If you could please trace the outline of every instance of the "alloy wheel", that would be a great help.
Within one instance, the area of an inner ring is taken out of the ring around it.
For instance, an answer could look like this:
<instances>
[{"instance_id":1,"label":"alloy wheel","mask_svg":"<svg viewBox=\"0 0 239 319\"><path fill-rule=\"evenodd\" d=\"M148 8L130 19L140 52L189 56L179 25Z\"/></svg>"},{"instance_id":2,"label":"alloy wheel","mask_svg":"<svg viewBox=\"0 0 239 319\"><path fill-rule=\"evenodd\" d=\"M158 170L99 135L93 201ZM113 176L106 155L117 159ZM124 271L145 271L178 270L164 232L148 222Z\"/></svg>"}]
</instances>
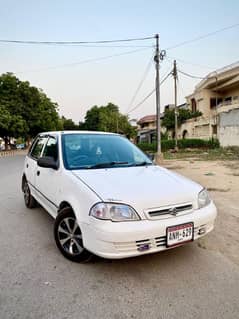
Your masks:
<instances>
[{"instance_id":1,"label":"alloy wheel","mask_svg":"<svg viewBox=\"0 0 239 319\"><path fill-rule=\"evenodd\" d=\"M57 230L58 234L58 238L61 245L64 250L68 253L72 255L79 255L84 250L82 240L82 235L80 229L76 220L74 217L67 217L63 219L62 220L59 225Z\"/></svg>"},{"instance_id":2,"label":"alloy wheel","mask_svg":"<svg viewBox=\"0 0 239 319\"><path fill-rule=\"evenodd\" d=\"M30 199L30 191L27 181L25 181L24 186L23 193L24 191L24 199L26 204L28 204Z\"/></svg>"}]
</instances>

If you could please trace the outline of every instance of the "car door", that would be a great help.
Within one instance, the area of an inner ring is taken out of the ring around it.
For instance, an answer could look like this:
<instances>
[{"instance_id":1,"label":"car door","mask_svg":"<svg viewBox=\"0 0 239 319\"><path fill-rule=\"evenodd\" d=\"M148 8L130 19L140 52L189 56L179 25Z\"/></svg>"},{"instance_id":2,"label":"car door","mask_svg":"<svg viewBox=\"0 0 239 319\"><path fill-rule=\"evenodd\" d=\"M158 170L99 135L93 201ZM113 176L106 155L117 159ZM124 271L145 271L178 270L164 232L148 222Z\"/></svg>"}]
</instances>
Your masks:
<instances>
[{"instance_id":1,"label":"car door","mask_svg":"<svg viewBox=\"0 0 239 319\"><path fill-rule=\"evenodd\" d=\"M41 167L37 165L36 172L36 180L35 184L39 195L39 201L46 210L54 217L56 216L58 207L58 197L60 185L59 186L60 180L59 181L60 176L59 169L60 168L56 169ZM49 136L43 151L42 153L42 157L46 156L53 157L56 163L59 163L59 156L58 143L57 136L51 135L53 136Z\"/></svg>"},{"instance_id":2,"label":"car door","mask_svg":"<svg viewBox=\"0 0 239 319\"><path fill-rule=\"evenodd\" d=\"M45 144L47 140L47 136L43 136L39 135L34 141L30 150L25 160L25 166L24 170L29 186L34 197L37 197L35 196L34 196L36 192L35 188L36 176L37 163L37 159L40 158L42 152Z\"/></svg>"}]
</instances>

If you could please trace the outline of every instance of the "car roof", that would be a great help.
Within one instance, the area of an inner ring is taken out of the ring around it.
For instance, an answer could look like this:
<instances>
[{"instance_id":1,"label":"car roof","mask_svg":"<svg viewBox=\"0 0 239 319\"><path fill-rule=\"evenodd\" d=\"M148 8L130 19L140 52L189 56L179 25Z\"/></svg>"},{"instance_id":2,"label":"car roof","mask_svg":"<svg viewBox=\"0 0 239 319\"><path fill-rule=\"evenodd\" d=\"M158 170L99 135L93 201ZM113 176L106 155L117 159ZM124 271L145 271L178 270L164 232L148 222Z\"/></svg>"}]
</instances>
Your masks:
<instances>
[{"instance_id":1,"label":"car roof","mask_svg":"<svg viewBox=\"0 0 239 319\"><path fill-rule=\"evenodd\" d=\"M41 135L55 135L72 134L91 134L108 135L118 135L120 134L109 132L96 131L92 131L72 130L68 130L66 131L56 131L42 132L38 134Z\"/></svg>"}]
</instances>

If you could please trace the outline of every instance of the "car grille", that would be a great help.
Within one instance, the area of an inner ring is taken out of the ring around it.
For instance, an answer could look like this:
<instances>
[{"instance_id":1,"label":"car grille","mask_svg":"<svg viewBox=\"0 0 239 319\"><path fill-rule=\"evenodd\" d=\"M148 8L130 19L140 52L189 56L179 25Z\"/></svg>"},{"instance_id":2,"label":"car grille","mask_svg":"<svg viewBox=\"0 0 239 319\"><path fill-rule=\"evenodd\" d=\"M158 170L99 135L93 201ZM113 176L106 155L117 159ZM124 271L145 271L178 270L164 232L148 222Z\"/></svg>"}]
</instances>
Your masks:
<instances>
[{"instance_id":1,"label":"car grille","mask_svg":"<svg viewBox=\"0 0 239 319\"><path fill-rule=\"evenodd\" d=\"M191 212L191 211L193 208L193 207L192 203L188 203L186 204L182 204L169 207L164 207L150 211L146 212L146 213L150 219L160 219L173 217L178 216Z\"/></svg>"}]
</instances>

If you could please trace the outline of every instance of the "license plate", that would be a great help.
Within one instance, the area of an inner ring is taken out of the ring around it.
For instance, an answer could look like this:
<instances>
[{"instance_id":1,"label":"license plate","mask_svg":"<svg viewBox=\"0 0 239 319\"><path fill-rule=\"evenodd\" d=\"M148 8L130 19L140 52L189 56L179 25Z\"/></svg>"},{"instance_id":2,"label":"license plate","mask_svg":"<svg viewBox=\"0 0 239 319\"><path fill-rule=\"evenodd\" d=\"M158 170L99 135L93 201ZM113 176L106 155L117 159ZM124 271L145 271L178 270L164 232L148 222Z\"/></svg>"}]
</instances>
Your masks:
<instances>
[{"instance_id":1,"label":"license plate","mask_svg":"<svg viewBox=\"0 0 239 319\"><path fill-rule=\"evenodd\" d=\"M175 246L180 245L187 242L193 241L193 228L194 230L193 223L191 222L183 224L167 227L167 232L166 230L167 236L167 247L171 247Z\"/></svg>"}]
</instances>

